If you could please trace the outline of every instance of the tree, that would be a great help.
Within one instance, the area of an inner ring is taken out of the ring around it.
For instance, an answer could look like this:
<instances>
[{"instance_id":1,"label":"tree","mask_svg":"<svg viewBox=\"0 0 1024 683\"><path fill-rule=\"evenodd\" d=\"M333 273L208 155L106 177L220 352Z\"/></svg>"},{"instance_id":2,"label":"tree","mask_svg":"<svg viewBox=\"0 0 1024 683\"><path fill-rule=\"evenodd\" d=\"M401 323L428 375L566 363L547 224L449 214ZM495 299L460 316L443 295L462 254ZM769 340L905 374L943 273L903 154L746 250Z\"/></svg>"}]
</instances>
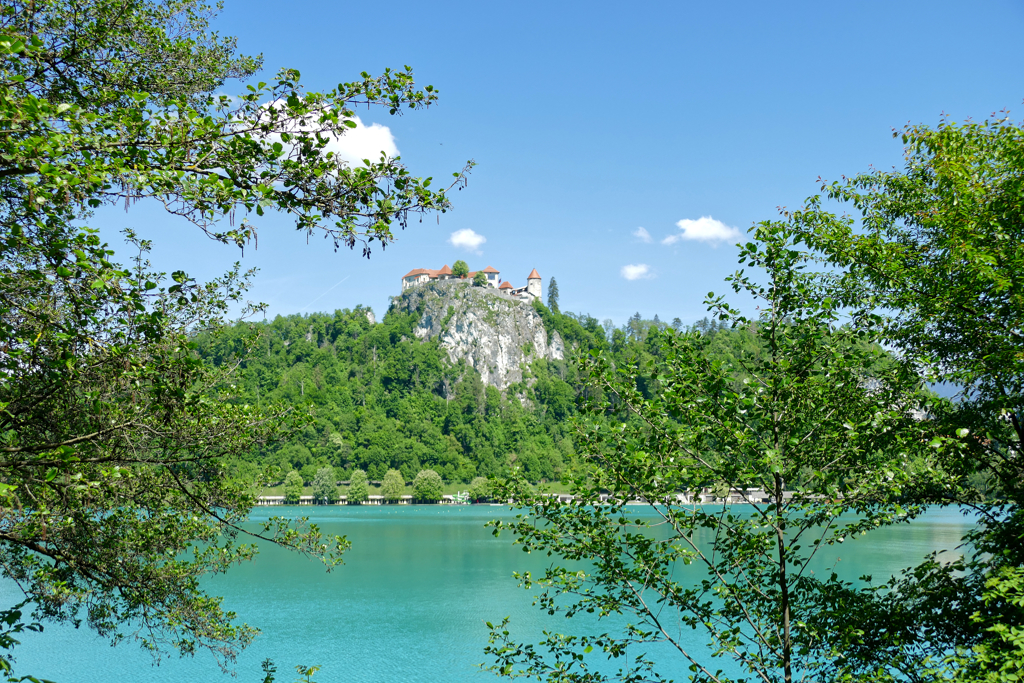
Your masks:
<instances>
[{"instance_id":1,"label":"tree","mask_svg":"<svg viewBox=\"0 0 1024 683\"><path fill-rule=\"evenodd\" d=\"M440 476L434 470L427 469L419 471L413 481L413 495L416 500L434 502L441 500L443 496L443 482Z\"/></svg>"},{"instance_id":2,"label":"tree","mask_svg":"<svg viewBox=\"0 0 1024 683\"><path fill-rule=\"evenodd\" d=\"M559 313L559 293L557 283L554 277L551 277L548 287L548 299L547 304L549 309L554 313Z\"/></svg>"},{"instance_id":3,"label":"tree","mask_svg":"<svg viewBox=\"0 0 1024 683\"><path fill-rule=\"evenodd\" d=\"M217 240L244 246L258 235L251 218L272 209L290 214L301 232L322 231L336 247L390 243L391 227L418 213L448 210L448 199L389 158L353 167L330 151L332 141L354 126L354 105L381 105L393 112L427 106L437 98L433 88L418 89L409 70L362 77L325 94L304 91L296 70L284 70L269 84L253 85L237 99L219 95L227 79L248 77L261 67L260 60L236 55L233 42L207 30L215 10L201 0L38 0L8 2L0 11L0 118L5 122L0 144L0 320L5 341L0 356L0 492L7 525L0 537L0 571L23 587L41 619L76 621L81 613L99 634L118 640L126 624L147 629L146 646L158 650L169 646L188 654L204 648L225 661L251 640L254 630L240 625L200 588L200 578L253 556L254 545L236 541L253 530L242 526L266 477L239 483L223 475L225 461L288 435L304 422L300 415L239 402L231 373L254 340L239 344L232 361L213 368L196 356L196 334L219 335L228 308L242 299L247 279L236 270L211 283L198 283L179 270L168 277L151 271L145 259L150 244L127 235L137 258L126 268L85 224L92 209L107 204L155 200ZM320 558L331 568L346 545L342 538L327 539L303 521L273 518L255 535Z\"/></svg>"},{"instance_id":4,"label":"tree","mask_svg":"<svg viewBox=\"0 0 1024 683\"><path fill-rule=\"evenodd\" d=\"M399 470L391 469L386 472L382 485L381 494L387 502L394 502L399 500L404 493L405 489L405 479Z\"/></svg>"},{"instance_id":5,"label":"tree","mask_svg":"<svg viewBox=\"0 0 1024 683\"><path fill-rule=\"evenodd\" d=\"M783 215L783 223L844 276L835 283L835 295L857 311L860 320L879 324L883 341L910 357L919 358L933 381L947 382L961 390L957 403L936 402L928 411L937 425L935 473L912 491L917 502L960 505L978 515L978 527L966 537L956 560L945 561L934 555L882 590L853 596L863 607L842 624L851 632L850 666L864 672L887 671L897 678L911 676L925 661L936 677L960 680L997 680L1018 675L1024 664L1024 543L1024 515L1020 507L1024 483L1024 249L1024 128L1007 117L978 123L940 123L939 127L910 126L893 134L905 144L905 167L888 171L875 171L821 186L824 197L856 207L859 221L823 210L820 197L811 198L802 210ZM977 478L993 481L996 490L983 496L975 485Z\"/></svg>"},{"instance_id":6,"label":"tree","mask_svg":"<svg viewBox=\"0 0 1024 683\"><path fill-rule=\"evenodd\" d=\"M284 482L285 499L288 504L298 504L303 493L303 479L297 470L292 470L287 473Z\"/></svg>"},{"instance_id":7,"label":"tree","mask_svg":"<svg viewBox=\"0 0 1024 683\"><path fill-rule=\"evenodd\" d=\"M477 271L474 276L473 281L473 285L477 287L484 287L488 286L487 276L481 271Z\"/></svg>"},{"instance_id":8,"label":"tree","mask_svg":"<svg viewBox=\"0 0 1024 683\"><path fill-rule=\"evenodd\" d=\"M643 339L643 320L639 312L635 312L628 320L625 327L625 331L633 339Z\"/></svg>"},{"instance_id":9,"label":"tree","mask_svg":"<svg viewBox=\"0 0 1024 683\"><path fill-rule=\"evenodd\" d=\"M492 483L485 477L475 477L470 484L469 491L470 498L475 501L480 501L489 499L491 495Z\"/></svg>"},{"instance_id":10,"label":"tree","mask_svg":"<svg viewBox=\"0 0 1024 683\"><path fill-rule=\"evenodd\" d=\"M337 498L337 483L335 477L334 467L326 466L318 469L312 484L312 492L316 503L325 504L333 503Z\"/></svg>"},{"instance_id":11,"label":"tree","mask_svg":"<svg viewBox=\"0 0 1024 683\"><path fill-rule=\"evenodd\" d=\"M517 644L506 621L492 627L489 652L499 673L551 681L666 680L667 672L641 652L613 672L593 666L592 649L611 659L627 655L630 644L661 641L689 661L696 680L731 681L709 657L692 649L681 635L697 628L706 634L715 657L730 657L749 679L786 681L841 672L844 660L834 632L850 608L841 598L850 587L834 575L814 576L805 570L819 549L915 514L921 508L902 504L903 487L912 480L916 457L927 449L923 428L909 412L923 403L915 366L892 359L862 331L842 324L839 306L808 267L814 260L796 249L792 233L765 223L742 252L741 264L763 269L763 277L738 273L731 278L734 288L758 299L759 317L750 320L717 297L708 300L716 314L742 327L753 325L767 352L740 367L711 357L713 338L697 333L649 332L659 351L646 366L612 364L607 354L593 352L580 367L591 392L585 417L576 422L577 437L590 465L571 478L572 503L535 495L520 477L498 492L526 504L529 510L511 522L493 522L497 530L512 530L523 549L561 557L539 577L524 576L524 586L540 585L539 606L550 613L594 613L622 630L581 636L549 633L539 648ZM689 500L708 492L720 501L736 495L749 505L693 505ZM647 520L625 509L628 500L646 501L650 508Z\"/></svg>"},{"instance_id":12,"label":"tree","mask_svg":"<svg viewBox=\"0 0 1024 683\"><path fill-rule=\"evenodd\" d=\"M465 278L469 272L468 264L462 260L456 260L452 267L452 273L455 278Z\"/></svg>"},{"instance_id":13,"label":"tree","mask_svg":"<svg viewBox=\"0 0 1024 683\"><path fill-rule=\"evenodd\" d=\"M368 500L369 492L369 485L367 476L364 470L355 469L350 476L350 481L346 499L349 504L360 504Z\"/></svg>"}]
</instances>

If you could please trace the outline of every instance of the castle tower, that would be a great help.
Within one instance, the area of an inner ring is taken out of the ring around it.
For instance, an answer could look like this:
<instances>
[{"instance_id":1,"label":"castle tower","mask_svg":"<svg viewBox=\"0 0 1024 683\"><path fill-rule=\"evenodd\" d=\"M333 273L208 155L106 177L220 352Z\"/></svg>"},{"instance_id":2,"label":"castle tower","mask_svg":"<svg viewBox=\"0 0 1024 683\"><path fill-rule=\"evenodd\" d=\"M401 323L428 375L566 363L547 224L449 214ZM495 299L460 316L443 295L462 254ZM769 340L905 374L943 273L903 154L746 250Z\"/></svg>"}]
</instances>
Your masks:
<instances>
[{"instance_id":1,"label":"castle tower","mask_svg":"<svg viewBox=\"0 0 1024 683\"><path fill-rule=\"evenodd\" d=\"M542 299L542 284L541 277L535 269L533 269L527 278L527 292L538 299Z\"/></svg>"}]
</instances>

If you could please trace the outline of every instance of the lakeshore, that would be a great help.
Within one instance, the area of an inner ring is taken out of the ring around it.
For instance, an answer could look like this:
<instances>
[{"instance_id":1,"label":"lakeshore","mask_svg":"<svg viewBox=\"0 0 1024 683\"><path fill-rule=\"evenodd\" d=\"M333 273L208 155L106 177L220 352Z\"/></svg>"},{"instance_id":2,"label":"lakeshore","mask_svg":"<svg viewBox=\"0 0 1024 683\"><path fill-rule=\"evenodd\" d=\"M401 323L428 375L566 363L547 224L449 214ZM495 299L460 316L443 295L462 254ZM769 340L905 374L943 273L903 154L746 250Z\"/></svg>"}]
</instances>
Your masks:
<instances>
[{"instance_id":1,"label":"lakeshore","mask_svg":"<svg viewBox=\"0 0 1024 683\"><path fill-rule=\"evenodd\" d=\"M762 489L746 488L732 488L726 497L718 496L709 490L679 493L666 502L679 505L736 504L762 504L772 502L772 497ZM467 491L450 494L444 494L440 500L431 502L418 501L411 495L402 495L398 499L390 500L381 495L370 495L358 505L405 505L420 504L459 505L474 504L468 497ZM314 495L302 495L294 505L306 506L319 505L346 506L350 504L344 494L331 502L318 502ZM257 506L278 506L289 505L285 495L261 495L258 499ZM575 496L568 493L551 493L546 495L557 498L559 502L569 503L575 500ZM643 499L632 499L625 502L626 505L646 505L650 502ZM515 501L488 501L479 504L494 505L511 504ZM606 503L614 499L610 493L600 496L601 502ZM791 497L792 493L786 492L784 496Z\"/></svg>"}]
</instances>

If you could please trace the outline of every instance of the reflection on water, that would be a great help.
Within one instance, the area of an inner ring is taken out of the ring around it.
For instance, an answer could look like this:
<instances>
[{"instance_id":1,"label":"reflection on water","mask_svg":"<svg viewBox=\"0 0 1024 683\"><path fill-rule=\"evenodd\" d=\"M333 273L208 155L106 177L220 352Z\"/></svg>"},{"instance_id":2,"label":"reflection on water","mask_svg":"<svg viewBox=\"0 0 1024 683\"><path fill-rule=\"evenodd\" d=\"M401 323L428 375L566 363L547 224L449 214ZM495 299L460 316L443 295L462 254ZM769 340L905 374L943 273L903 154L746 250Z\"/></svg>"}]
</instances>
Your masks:
<instances>
[{"instance_id":1,"label":"reflection on water","mask_svg":"<svg viewBox=\"0 0 1024 683\"><path fill-rule=\"evenodd\" d=\"M262 681L259 663L269 656L278 664L278 681L294 680L294 664L321 665L316 681L335 681L486 681L494 678L478 670L487 633L484 622L510 616L518 634L539 633L541 629L570 630L565 622L547 617L531 606L531 594L518 588L510 573L515 570L542 571L549 559L522 553L505 534L495 539L483 525L489 519L514 515L504 507L468 506L265 508L254 512L253 520L289 513L307 515L328 534L346 534L353 544L345 565L326 575L320 564L266 546L257 560L207 582L210 592L225 596L225 606L264 632L236 665L239 681ZM205 654L187 660L170 659L153 668L151 658L129 642L113 649L86 630L47 626L44 635L27 634L17 652L17 671L66 683L105 683L111 680L183 681L230 681ZM910 525L878 530L866 537L837 546L814 561L813 569L823 572L833 567L846 579L872 574L879 581L935 550L953 550L971 522L954 510L933 510ZM11 585L5 585L5 605L18 600Z\"/></svg>"}]
</instances>

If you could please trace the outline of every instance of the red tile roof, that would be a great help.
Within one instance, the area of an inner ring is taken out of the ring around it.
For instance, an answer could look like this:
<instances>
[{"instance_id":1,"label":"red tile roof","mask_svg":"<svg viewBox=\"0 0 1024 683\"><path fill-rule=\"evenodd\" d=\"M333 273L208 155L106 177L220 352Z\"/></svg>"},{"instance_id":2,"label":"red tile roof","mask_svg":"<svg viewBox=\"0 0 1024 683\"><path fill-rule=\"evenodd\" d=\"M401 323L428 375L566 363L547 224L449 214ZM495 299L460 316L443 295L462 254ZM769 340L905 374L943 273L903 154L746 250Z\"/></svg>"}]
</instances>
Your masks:
<instances>
[{"instance_id":1,"label":"red tile roof","mask_svg":"<svg viewBox=\"0 0 1024 683\"><path fill-rule=\"evenodd\" d=\"M541 276L537 273L536 269L533 269L527 277L528 281L530 279L541 279Z\"/></svg>"},{"instance_id":2,"label":"red tile roof","mask_svg":"<svg viewBox=\"0 0 1024 683\"><path fill-rule=\"evenodd\" d=\"M412 270L401 278L404 279L412 276L424 274L428 274L428 275L432 272L427 269L418 268Z\"/></svg>"},{"instance_id":3,"label":"red tile roof","mask_svg":"<svg viewBox=\"0 0 1024 683\"><path fill-rule=\"evenodd\" d=\"M443 275L452 275L452 270L446 263L440 270L436 270L423 268L417 268L410 271L401 278L404 279L416 276L426 275L431 279L436 279ZM481 271L472 271L468 273L467 278L472 278L478 272L497 274L501 272L489 265ZM498 289L509 289L514 288L507 281ZM529 277L541 278L534 269Z\"/></svg>"},{"instance_id":4,"label":"red tile roof","mask_svg":"<svg viewBox=\"0 0 1024 683\"><path fill-rule=\"evenodd\" d=\"M513 288L511 284L507 281L504 281L499 287L499 289L511 289Z\"/></svg>"}]
</instances>

